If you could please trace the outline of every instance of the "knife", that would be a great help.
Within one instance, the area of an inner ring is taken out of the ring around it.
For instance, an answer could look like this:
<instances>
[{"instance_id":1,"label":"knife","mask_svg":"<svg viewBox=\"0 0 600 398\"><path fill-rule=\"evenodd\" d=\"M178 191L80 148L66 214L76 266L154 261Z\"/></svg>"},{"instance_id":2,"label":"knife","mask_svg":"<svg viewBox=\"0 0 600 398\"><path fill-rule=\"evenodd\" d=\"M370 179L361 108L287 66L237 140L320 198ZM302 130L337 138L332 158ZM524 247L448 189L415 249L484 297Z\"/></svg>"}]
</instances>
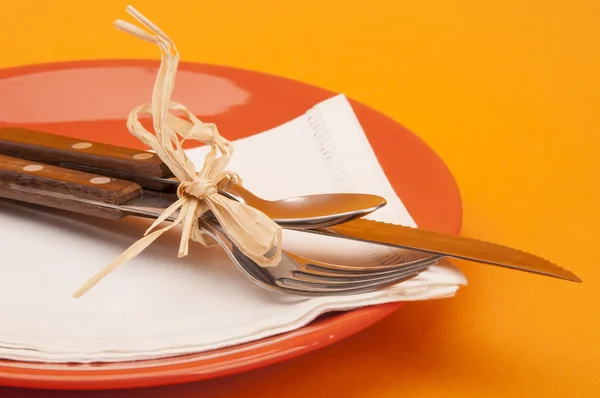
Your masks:
<instances>
[{"instance_id":1,"label":"knife","mask_svg":"<svg viewBox=\"0 0 600 398\"><path fill-rule=\"evenodd\" d=\"M396 248L412 249L439 255L509 268L557 278L575 282L583 282L575 274L541 257L516 249L497 244L466 237L452 235L421 229L402 226L383 222L361 219L355 220L329 227L305 231L327 236L342 237L353 240L384 245Z\"/></svg>"},{"instance_id":2,"label":"knife","mask_svg":"<svg viewBox=\"0 0 600 398\"><path fill-rule=\"evenodd\" d=\"M144 188L166 192L173 191L179 184L159 158L149 153L111 145L79 140L62 136L17 128L0 128L0 154L58 165L62 168L86 171L134 182ZM512 248L470 238L364 219L360 219L325 228L303 230L306 232L398 248L407 249L498 266L581 283L581 279L571 272L541 257ZM244 192L243 188L237 187L236 192Z\"/></svg>"}]
</instances>

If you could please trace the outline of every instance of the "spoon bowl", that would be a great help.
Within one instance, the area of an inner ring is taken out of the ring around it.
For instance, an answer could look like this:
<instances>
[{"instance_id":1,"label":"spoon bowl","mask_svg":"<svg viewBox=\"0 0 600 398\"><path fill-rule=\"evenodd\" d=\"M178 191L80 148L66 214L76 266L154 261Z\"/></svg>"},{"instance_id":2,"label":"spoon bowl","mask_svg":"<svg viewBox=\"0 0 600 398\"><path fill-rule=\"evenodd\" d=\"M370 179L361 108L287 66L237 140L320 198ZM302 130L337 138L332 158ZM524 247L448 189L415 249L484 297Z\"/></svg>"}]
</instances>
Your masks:
<instances>
[{"instance_id":1,"label":"spoon bowl","mask_svg":"<svg viewBox=\"0 0 600 398\"><path fill-rule=\"evenodd\" d=\"M278 224L287 229L301 229L324 228L362 217L373 212L387 204L385 199L377 195L353 193L338 193L318 194L294 197L272 201L265 200L255 195L241 186L232 182L227 182L219 185L219 192L230 199L242 202L261 211L271 219L276 220Z\"/></svg>"}]
</instances>

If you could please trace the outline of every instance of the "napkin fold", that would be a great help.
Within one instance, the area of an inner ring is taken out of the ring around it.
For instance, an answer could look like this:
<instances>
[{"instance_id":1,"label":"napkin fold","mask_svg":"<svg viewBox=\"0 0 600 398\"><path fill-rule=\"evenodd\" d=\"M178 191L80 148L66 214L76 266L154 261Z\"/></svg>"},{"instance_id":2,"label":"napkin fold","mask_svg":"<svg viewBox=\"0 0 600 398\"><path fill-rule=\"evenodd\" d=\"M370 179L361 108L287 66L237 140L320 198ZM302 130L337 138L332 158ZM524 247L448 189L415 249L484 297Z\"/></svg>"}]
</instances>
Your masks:
<instances>
[{"instance_id":1,"label":"napkin fold","mask_svg":"<svg viewBox=\"0 0 600 398\"><path fill-rule=\"evenodd\" d=\"M0 358L29 361L56 362L106 362L140 360L206 351L256 340L300 328L323 313L384 303L451 297L466 281L462 273L452 265L437 265L413 279L381 291L352 296L310 298L280 295L258 287L239 272L220 248L207 248L197 244L192 245L188 257L177 259L178 231L171 231L134 259L113 273L80 300L70 296L87 278L112 260L142 235L151 221L135 218L118 221L103 220L4 201L0 202ZM412 226L416 224L387 180L349 103L342 94L318 104L299 117L271 130L234 142L235 152L228 168L240 174L246 188L266 199L327 192L361 192L377 194L386 198L389 204L367 218ZM392 249L294 231L284 231L284 249L319 260L348 264L360 262L384 263L392 261L396 252ZM200 167L208 147L187 150L189 158Z\"/></svg>"}]
</instances>

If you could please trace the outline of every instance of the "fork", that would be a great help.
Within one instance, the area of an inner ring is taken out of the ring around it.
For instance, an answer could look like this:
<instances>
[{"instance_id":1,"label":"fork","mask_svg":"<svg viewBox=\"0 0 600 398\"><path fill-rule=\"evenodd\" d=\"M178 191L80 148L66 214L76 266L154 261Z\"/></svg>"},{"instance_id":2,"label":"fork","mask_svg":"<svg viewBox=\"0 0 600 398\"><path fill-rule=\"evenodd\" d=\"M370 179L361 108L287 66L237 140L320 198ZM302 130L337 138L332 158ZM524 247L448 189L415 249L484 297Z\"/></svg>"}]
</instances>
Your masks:
<instances>
[{"instance_id":1,"label":"fork","mask_svg":"<svg viewBox=\"0 0 600 398\"><path fill-rule=\"evenodd\" d=\"M282 250L282 261L275 267L261 267L241 252L228 236L224 232L219 223L206 217L201 217L199 224L201 229L215 240L226 252L230 258L246 277L265 289L279 293L313 297L339 295L352 295L380 290L414 278L431 266L437 264L437 259L425 258L410 263L394 266L394 271L388 272L360 273L362 272L348 273L339 272L340 269L351 269L351 266L340 266L313 260Z\"/></svg>"},{"instance_id":2,"label":"fork","mask_svg":"<svg viewBox=\"0 0 600 398\"><path fill-rule=\"evenodd\" d=\"M155 218L161 215L164 209L164 199L157 195L153 196L156 203L146 199L143 207L128 199L140 188L137 184L127 181L96 176L80 171L53 166L37 164L32 165L26 161L12 158L11 162L5 164L11 171L0 175L0 197L53 207L104 218L121 219L130 215ZM354 294L372 291L401 282L416 276L434 262L425 260L385 268L371 268L363 266L351 267L314 261L288 252L283 253L283 259L277 267L263 268L244 256L222 231L219 222L206 215L201 217L200 222L204 231L221 244L233 261L247 277L264 288L290 294L316 296L338 294ZM177 214L172 214L169 221L176 219Z\"/></svg>"}]
</instances>

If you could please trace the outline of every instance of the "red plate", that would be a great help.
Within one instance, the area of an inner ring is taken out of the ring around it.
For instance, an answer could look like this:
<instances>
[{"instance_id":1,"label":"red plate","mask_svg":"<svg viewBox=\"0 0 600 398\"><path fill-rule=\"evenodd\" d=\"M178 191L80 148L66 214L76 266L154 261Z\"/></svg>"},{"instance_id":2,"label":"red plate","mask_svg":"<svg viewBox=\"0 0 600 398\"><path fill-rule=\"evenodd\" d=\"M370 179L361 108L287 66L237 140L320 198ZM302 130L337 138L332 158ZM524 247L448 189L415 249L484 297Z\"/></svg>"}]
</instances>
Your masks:
<instances>
[{"instance_id":1,"label":"red plate","mask_svg":"<svg viewBox=\"0 0 600 398\"><path fill-rule=\"evenodd\" d=\"M87 139L145 149L126 129L125 118L132 107L149 101L158 63L138 60L103 60L29 66L0 70L0 127L15 125ZM325 316L299 330L254 342L204 353L156 360L92 365L26 363L0 360L0 384L34 388L69 389L108 389L163 385L201 380L245 371L292 358L323 347L357 332L387 316L401 304L386 304ZM179 69L174 99L185 104L203 120L216 123L224 136L231 140L256 134L296 117L315 104L336 94L304 83L262 73L220 66L182 63ZM387 176L419 226L448 233L459 233L462 213L459 191L451 174L440 158L415 135L391 119L366 106L351 100L352 105ZM337 336L336 340L329 339L330 334Z\"/></svg>"}]
</instances>

